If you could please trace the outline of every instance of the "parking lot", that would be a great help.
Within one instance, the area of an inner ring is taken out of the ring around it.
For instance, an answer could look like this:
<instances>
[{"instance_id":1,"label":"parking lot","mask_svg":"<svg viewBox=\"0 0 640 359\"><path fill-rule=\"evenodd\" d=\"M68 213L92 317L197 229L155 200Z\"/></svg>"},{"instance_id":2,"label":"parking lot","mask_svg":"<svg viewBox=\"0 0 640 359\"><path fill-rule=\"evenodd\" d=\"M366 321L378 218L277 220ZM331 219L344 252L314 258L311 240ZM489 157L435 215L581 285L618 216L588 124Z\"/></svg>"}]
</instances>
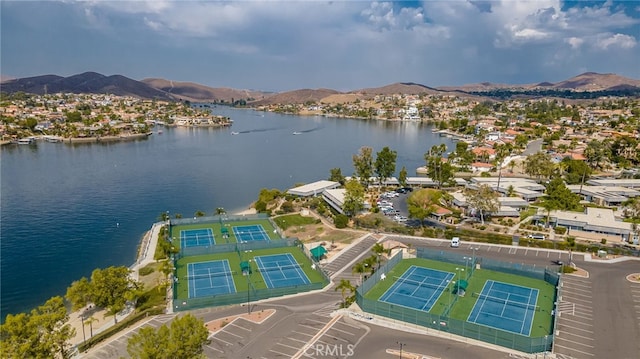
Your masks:
<instances>
[{"instance_id":1,"label":"parking lot","mask_svg":"<svg viewBox=\"0 0 640 359\"><path fill-rule=\"evenodd\" d=\"M591 358L595 357L594 350L596 344L595 341L592 296L593 288L590 279L586 278L569 275L565 275L562 280L561 297L557 307L558 311L556 333L554 345L554 353L567 355L573 358Z\"/></svg>"}]
</instances>

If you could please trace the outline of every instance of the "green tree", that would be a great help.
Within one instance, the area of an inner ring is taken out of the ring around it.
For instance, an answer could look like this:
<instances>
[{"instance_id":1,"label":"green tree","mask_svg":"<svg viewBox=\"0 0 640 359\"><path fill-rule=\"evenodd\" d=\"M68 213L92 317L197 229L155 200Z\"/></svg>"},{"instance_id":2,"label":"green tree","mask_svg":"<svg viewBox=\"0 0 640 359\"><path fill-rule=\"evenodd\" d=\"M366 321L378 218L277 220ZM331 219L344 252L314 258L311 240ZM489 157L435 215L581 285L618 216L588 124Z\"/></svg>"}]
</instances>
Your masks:
<instances>
[{"instance_id":1,"label":"green tree","mask_svg":"<svg viewBox=\"0 0 640 359\"><path fill-rule=\"evenodd\" d=\"M208 337L209 333L203 321L190 314L187 314L179 318L174 319L168 327L165 323L156 330L154 327L143 327L127 341L127 351L132 359L149 359L194 358L205 358L203 346L210 343Z\"/></svg>"},{"instance_id":2,"label":"green tree","mask_svg":"<svg viewBox=\"0 0 640 359\"><path fill-rule=\"evenodd\" d=\"M555 178L549 182L546 188L546 195L544 201L548 201L554 203L556 207L553 209L567 210L571 211L580 209L580 196L572 192L566 186L564 182L561 178Z\"/></svg>"},{"instance_id":3,"label":"green tree","mask_svg":"<svg viewBox=\"0 0 640 359\"><path fill-rule=\"evenodd\" d=\"M451 165L448 161L443 161L443 157L446 151L446 144L441 144L432 146L429 152L424 155L426 163L427 171L428 176L436 183L439 190L443 184L450 181L453 177L453 169Z\"/></svg>"},{"instance_id":4,"label":"green tree","mask_svg":"<svg viewBox=\"0 0 640 359\"><path fill-rule=\"evenodd\" d=\"M415 218L421 221L430 216L434 212L442 197L442 192L435 189L420 189L422 190L413 191L407 199L408 210L410 218Z\"/></svg>"},{"instance_id":5,"label":"green tree","mask_svg":"<svg viewBox=\"0 0 640 359\"><path fill-rule=\"evenodd\" d=\"M72 310L77 310L84 307L92 301L92 287L89 281L86 277L82 277L81 279L72 283L67 289L65 297L72 305Z\"/></svg>"},{"instance_id":6,"label":"green tree","mask_svg":"<svg viewBox=\"0 0 640 359\"><path fill-rule=\"evenodd\" d=\"M366 266L364 261L359 261L361 262L357 262L352 268L352 273L357 274L359 275L360 279L359 281L360 285L362 284L363 280L362 276L367 270L367 266Z\"/></svg>"},{"instance_id":7,"label":"green tree","mask_svg":"<svg viewBox=\"0 0 640 359\"><path fill-rule=\"evenodd\" d=\"M49 299L42 305L32 310L29 314L23 313L7 316L4 324L0 325L0 351L2 357L15 358L70 358L71 356L69 340L75 336L75 329L67 323L69 318L62 297L57 296Z\"/></svg>"},{"instance_id":8,"label":"green tree","mask_svg":"<svg viewBox=\"0 0 640 359\"><path fill-rule=\"evenodd\" d=\"M345 178L342 173L340 168L332 168L330 171L330 175L328 180L331 181L337 182L344 186L345 182Z\"/></svg>"},{"instance_id":9,"label":"green tree","mask_svg":"<svg viewBox=\"0 0 640 359\"><path fill-rule=\"evenodd\" d=\"M215 211L216 215L221 215L226 214L226 210L222 207L217 207Z\"/></svg>"},{"instance_id":10,"label":"green tree","mask_svg":"<svg viewBox=\"0 0 640 359\"><path fill-rule=\"evenodd\" d=\"M355 288L352 284L348 279L341 279L339 283L335 288L334 291L341 291L342 301L341 307L345 308L349 306L355 299L353 295ZM350 293L347 297L347 290Z\"/></svg>"},{"instance_id":11,"label":"green tree","mask_svg":"<svg viewBox=\"0 0 640 359\"><path fill-rule=\"evenodd\" d=\"M469 190L465 192L466 201L470 207L475 209L479 211L481 219L482 224L484 224L485 214L498 211L499 208L498 195L491 187L485 184L481 184L477 190Z\"/></svg>"},{"instance_id":12,"label":"green tree","mask_svg":"<svg viewBox=\"0 0 640 359\"><path fill-rule=\"evenodd\" d=\"M130 270L126 267L122 266L117 267L113 266L104 269L96 269L92 272L91 279L91 284L93 295L93 301L97 307L107 308L107 314L114 316L114 323L117 323L117 319L116 314L124 309L127 301L135 299L134 297L138 292L141 285L129 277Z\"/></svg>"},{"instance_id":13,"label":"green tree","mask_svg":"<svg viewBox=\"0 0 640 359\"><path fill-rule=\"evenodd\" d=\"M200 210L199 210L195 212L194 215L196 217L203 217L205 216L205 212L204 212Z\"/></svg>"},{"instance_id":14,"label":"green tree","mask_svg":"<svg viewBox=\"0 0 640 359\"><path fill-rule=\"evenodd\" d=\"M565 171L564 178L567 184L580 184L586 182L589 178L592 172L591 168L587 165L584 161L574 160L569 157L567 157L562 160L562 162L565 166Z\"/></svg>"},{"instance_id":15,"label":"green tree","mask_svg":"<svg viewBox=\"0 0 640 359\"><path fill-rule=\"evenodd\" d=\"M357 180L357 179L353 178L345 184L345 191L344 200L342 208L344 212L347 216L352 217L358 214L364 207L365 190L362 184Z\"/></svg>"},{"instance_id":16,"label":"green tree","mask_svg":"<svg viewBox=\"0 0 640 359\"><path fill-rule=\"evenodd\" d=\"M388 147L384 147L381 151L376 154L375 167L375 172L378 178L380 186L384 180L388 178L392 177L395 172L396 167L396 163L397 153Z\"/></svg>"},{"instance_id":17,"label":"green tree","mask_svg":"<svg viewBox=\"0 0 640 359\"><path fill-rule=\"evenodd\" d=\"M373 166L373 156L372 158L373 148L364 146L360 148L359 154L353 155L353 162L356 176L359 178L360 182L366 190L370 184L374 169Z\"/></svg>"},{"instance_id":18,"label":"green tree","mask_svg":"<svg viewBox=\"0 0 640 359\"><path fill-rule=\"evenodd\" d=\"M584 155L587 159L587 162L591 168L596 169L603 169L608 159L611 155L611 150L610 145L604 142L596 140L591 140L587 145L584 151Z\"/></svg>"},{"instance_id":19,"label":"green tree","mask_svg":"<svg viewBox=\"0 0 640 359\"><path fill-rule=\"evenodd\" d=\"M407 183L407 171L404 165L399 172L398 181L401 187L406 187Z\"/></svg>"},{"instance_id":20,"label":"green tree","mask_svg":"<svg viewBox=\"0 0 640 359\"><path fill-rule=\"evenodd\" d=\"M550 155L546 153L542 152L537 153L532 155L527 156L524 162L524 172L530 176L535 177L539 180L542 178L549 178L553 173L555 167Z\"/></svg>"}]
</instances>

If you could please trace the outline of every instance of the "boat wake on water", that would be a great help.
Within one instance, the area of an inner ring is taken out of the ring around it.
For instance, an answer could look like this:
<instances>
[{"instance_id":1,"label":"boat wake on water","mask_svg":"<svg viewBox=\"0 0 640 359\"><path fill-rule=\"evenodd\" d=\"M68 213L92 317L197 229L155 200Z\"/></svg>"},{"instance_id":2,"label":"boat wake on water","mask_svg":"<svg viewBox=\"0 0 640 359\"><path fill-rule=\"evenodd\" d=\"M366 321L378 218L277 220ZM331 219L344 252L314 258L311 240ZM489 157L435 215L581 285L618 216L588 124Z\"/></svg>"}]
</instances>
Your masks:
<instances>
[{"instance_id":1,"label":"boat wake on water","mask_svg":"<svg viewBox=\"0 0 640 359\"><path fill-rule=\"evenodd\" d=\"M321 126L317 126L315 127L307 130L297 131L293 132L293 135L300 135L306 133L312 132L324 128Z\"/></svg>"}]
</instances>

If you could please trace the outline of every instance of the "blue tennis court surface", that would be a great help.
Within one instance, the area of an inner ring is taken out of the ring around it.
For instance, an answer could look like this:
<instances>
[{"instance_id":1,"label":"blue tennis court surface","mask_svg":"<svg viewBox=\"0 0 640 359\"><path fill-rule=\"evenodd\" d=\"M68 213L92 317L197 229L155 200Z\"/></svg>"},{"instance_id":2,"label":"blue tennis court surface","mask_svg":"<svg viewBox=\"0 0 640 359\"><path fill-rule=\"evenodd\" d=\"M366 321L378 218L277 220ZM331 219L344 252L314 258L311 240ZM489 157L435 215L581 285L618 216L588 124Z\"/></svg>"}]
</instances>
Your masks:
<instances>
[{"instance_id":1,"label":"blue tennis court surface","mask_svg":"<svg viewBox=\"0 0 640 359\"><path fill-rule=\"evenodd\" d=\"M201 246L210 246L216 243L215 242L213 232L210 228L203 229L180 230L180 234L181 248Z\"/></svg>"},{"instance_id":2,"label":"blue tennis court surface","mask_svg":"<svg viewBox=\"0 0 640 359\"><path fill-rule=\"evenodd\" d=\"M189 263L187 267L187 274L189 298L201 297L232 293L236 292L235 284L232 277L233 273L230 269L229 263L227 259L205 262Z\"/></svg>"},{"instance_id":3,"label":"blue tennis court surface","mask_svg":"<svg viewBox=\"0 0 640 359\"><path fill-rule=\"evenodd\" d=\"M420 267L413 265L405 271L401 277L397 278L395 283L379 298L380 301L428 312L433 306L445 290L455 275L452 273Z\"/></svg>"},{"instance_id":4,"label":"blue tennis court surface","mask_svg":"<svg viewBox=\"0 0 640 359\"><path fill-rule=\"evenodd\" d=\"M538 308L536 305L538 296L538 289L530 288L489 280L485 284L481 293L473 295L478 298L467 320L471 322L527 336L530 335L534 315Z\"/></svg>"},{"instance_id":5,"label":"blue tennis court surface","mask_svg":"<svg viewBox=\"0 0 640 359\"><path fill-rule=\"evenodd\" d=\"M272 288L287 287L306 284L310 284L310 280L304 272L300 265L290 253L262 256L256 256L254 259L258 267L258 271L261 273L268 288Z\"/></svg>"},{"instance_id":6,"label":"blue tennis court surface","mask_svg":"<svg viewBox=\"0 0 640 359\"><path fill-rule=\"evenodd\" d=\"M256 241L269 241L269 236L261 225L248 225L246 226L234 226L233 231L235 236L239 242Z\"/></svg>"}]
</instances>

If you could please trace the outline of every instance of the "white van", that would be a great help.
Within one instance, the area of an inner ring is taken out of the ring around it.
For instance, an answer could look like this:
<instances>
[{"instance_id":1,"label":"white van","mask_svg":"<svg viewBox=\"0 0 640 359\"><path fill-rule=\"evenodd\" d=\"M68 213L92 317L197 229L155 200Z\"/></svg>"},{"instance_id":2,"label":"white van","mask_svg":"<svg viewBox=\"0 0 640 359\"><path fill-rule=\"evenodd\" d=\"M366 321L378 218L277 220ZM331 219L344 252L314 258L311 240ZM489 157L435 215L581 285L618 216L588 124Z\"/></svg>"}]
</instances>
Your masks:
<instances>
[{"instance_id":1,"label":"white van","mask_svg":"<svg viewBox=\"0 0 640 359\"><path fill-rule=\"evenodd\" d=\"M454 248L455 248L459 247L460 243L460 238L458 237L454 237L451 239L451 243L450 246Z\"/></svg>"}]
</instances>

